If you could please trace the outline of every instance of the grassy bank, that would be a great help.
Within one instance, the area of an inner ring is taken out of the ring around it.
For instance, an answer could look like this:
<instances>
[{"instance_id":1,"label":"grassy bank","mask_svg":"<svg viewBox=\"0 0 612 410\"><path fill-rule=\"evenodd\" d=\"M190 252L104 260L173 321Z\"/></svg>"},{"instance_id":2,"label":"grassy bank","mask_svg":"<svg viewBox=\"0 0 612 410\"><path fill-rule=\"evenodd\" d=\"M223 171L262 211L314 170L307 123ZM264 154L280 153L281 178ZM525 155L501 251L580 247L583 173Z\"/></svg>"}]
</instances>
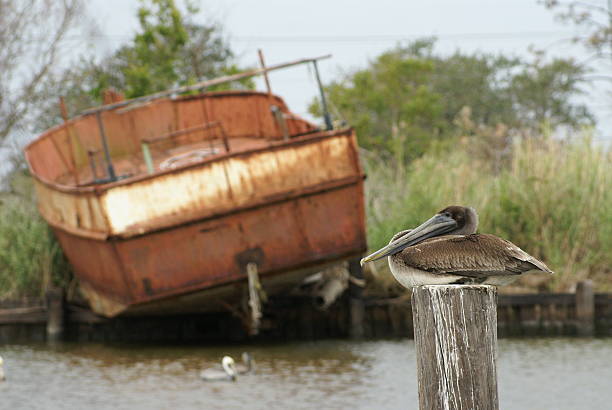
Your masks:
<instances>
[{"instance_id":1,"label":"grassy bank","mask_svg":"<svg viewBox=\"0 0 612 410\"><path fill-rule=\"evenodd\" d=\"M67 287L72 277L70 268L59 246L47 224L39 215L32 201L21 196L3 195L0 200L0 299L11 299L27 296L42 297L50 285Z\"/></svg>"},{"instance_id":2,"label":"grassy bank","mask_svg":"<svg viewBox=\"0 0 612 410\"><path fill-rule=\"evenodd\" d=\"M535 256L543 259L557 274L542 283L548 290L563 291L580 279L592 278L600 290L612 291L612 151L596 146L589 138L569 143L546 139L515 144L505 156L505 163L502 167L488 159L481 159L475 154L473 140L466 139L458 143L453 150L429 153L406 168L389 167L366 154L368 229L369 244L372 249L385 245L394 232L416 225L447 205L458 204L474 206L480 214L480 232L492 233L508 239Z\"/></svg>"}]
</instances>

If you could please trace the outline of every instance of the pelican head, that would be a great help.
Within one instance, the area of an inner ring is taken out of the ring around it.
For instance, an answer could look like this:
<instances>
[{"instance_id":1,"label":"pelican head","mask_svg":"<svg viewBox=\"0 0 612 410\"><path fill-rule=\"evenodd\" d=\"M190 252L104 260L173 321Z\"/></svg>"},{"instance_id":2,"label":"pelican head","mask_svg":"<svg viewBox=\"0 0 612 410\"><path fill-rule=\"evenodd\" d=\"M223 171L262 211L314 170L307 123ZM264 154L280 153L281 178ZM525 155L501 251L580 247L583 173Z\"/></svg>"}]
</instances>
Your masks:
<instances>
[{"instance_id":1,"label":"pelican head","mask_svg":"<svg viewBox=\"0 0 612 410\"><path fill-rule=\"evenodd\" d=\"M402 235L396 236L388 245L361 259L361 265L387 256L391 256L400 252L407 247L417 244L427 239L438 236L454 234L455 235L467 235L475 233L478 226L478 215L472 207L450 206L444 209L419 226L414 229L407 231Z\"/></svg>"},{"instance_id":2,"label":"pelican head","mask_svg":"<svg viewBox=\"0 0 612 410\"><path fill-rule=\"evenodd\" d=\"M222 360L222 366L227 375L234 381L235 381L237 377L237 373L234 360L229 356L224 356Z\"/></svg>"}]
</instances>

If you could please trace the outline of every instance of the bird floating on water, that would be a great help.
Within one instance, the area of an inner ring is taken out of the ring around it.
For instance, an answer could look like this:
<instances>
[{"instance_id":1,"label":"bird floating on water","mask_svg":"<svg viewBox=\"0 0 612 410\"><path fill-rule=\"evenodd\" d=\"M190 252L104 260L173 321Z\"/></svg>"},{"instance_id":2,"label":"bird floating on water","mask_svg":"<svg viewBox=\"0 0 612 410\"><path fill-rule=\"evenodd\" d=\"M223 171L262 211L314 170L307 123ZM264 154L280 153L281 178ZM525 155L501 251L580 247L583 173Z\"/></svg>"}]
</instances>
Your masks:
<instances>
[{"instance_id":1,"label":"bird floating on water","mask_svg":"<svg viewBox=\"0 0 612 410\"><path fill-rule=\"evenodd\" d=\"M247 374L255 371L255 368L254 361L251 354L247 352L243 352L242 354L242 358L243 364L236 364L235 367L238 374Z\"/></svg>"},{"instance_id":2,"label":"bird floating on water","mask_svg":"<svg viewBox=\"0 0 612 410\"><path fill-rule=\"evenodd\" d=\"M201 372L200 375L201 378L206 381L236 381L237 377L237 372L234 360L229 356L224 356L222 359L222 369L212 368L206 369Z\"/></svg>"},{"instance_id":3,"label":"bird floating on water","mask_svg":"<svg viewBox=\"0 0 612 410\"><path fill-rule=\"evenodd\" d=\"M450 205L416 228L399 232L395 234L388 245L360 260L362 264L387 256L391 271L396 280L405 287L409 288L414 286L442 284L475 284L506 285L518 278L522 273L533 271L553 273L543 262L531 256L509 241L490 234L477 234L478 216L474 208Z\"/></svg>"}]
</instances>

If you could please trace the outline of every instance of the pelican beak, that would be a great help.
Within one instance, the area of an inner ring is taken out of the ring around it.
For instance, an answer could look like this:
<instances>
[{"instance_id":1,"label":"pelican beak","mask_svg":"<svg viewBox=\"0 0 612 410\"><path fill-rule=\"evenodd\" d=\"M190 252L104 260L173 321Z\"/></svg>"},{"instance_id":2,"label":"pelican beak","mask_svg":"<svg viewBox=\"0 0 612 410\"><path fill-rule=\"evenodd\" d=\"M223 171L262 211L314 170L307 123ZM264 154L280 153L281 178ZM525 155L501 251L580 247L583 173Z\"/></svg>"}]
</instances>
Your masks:
<instances>
[{"instance_id":1,"label":"pelican beak","mask_svg":"<svg viewBox=\"0 0 612 410\"><path fill-rule=\"evenodd\" d=\"M388 244L388 245L361 259L360 263L362 267L366 263L382 258L386 256L390 256L400 252L407 247L421 242L426 239L444 234L454 230L457 226L456 221L450 217L442 214L437 214L405 235Z\"/></svg>"}]
</instances>

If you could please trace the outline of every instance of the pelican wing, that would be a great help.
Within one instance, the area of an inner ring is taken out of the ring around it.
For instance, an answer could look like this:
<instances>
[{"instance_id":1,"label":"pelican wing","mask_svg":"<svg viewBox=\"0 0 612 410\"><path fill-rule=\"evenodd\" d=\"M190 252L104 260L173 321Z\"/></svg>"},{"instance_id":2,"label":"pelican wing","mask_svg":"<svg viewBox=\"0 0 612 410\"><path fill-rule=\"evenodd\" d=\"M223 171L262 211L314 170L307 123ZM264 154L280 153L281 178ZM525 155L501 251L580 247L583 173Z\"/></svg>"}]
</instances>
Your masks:
<instances>
[{"instance_id":1,"label":"pelican wing","mask_svg":"<svg viewBox=\"0 0 612 410\"><path fill-rule=\"evenodd\" d=\"M398 254L400 261L408 266L438 274L451 274L478 278L494 275L519 275L525 272L534 270L553 273L544 263L531 256L512 243L501 238L487 234L473 234L471 235L450 235L429 239L418 244L407 248Z\"/></svg>"}]
</instances>

